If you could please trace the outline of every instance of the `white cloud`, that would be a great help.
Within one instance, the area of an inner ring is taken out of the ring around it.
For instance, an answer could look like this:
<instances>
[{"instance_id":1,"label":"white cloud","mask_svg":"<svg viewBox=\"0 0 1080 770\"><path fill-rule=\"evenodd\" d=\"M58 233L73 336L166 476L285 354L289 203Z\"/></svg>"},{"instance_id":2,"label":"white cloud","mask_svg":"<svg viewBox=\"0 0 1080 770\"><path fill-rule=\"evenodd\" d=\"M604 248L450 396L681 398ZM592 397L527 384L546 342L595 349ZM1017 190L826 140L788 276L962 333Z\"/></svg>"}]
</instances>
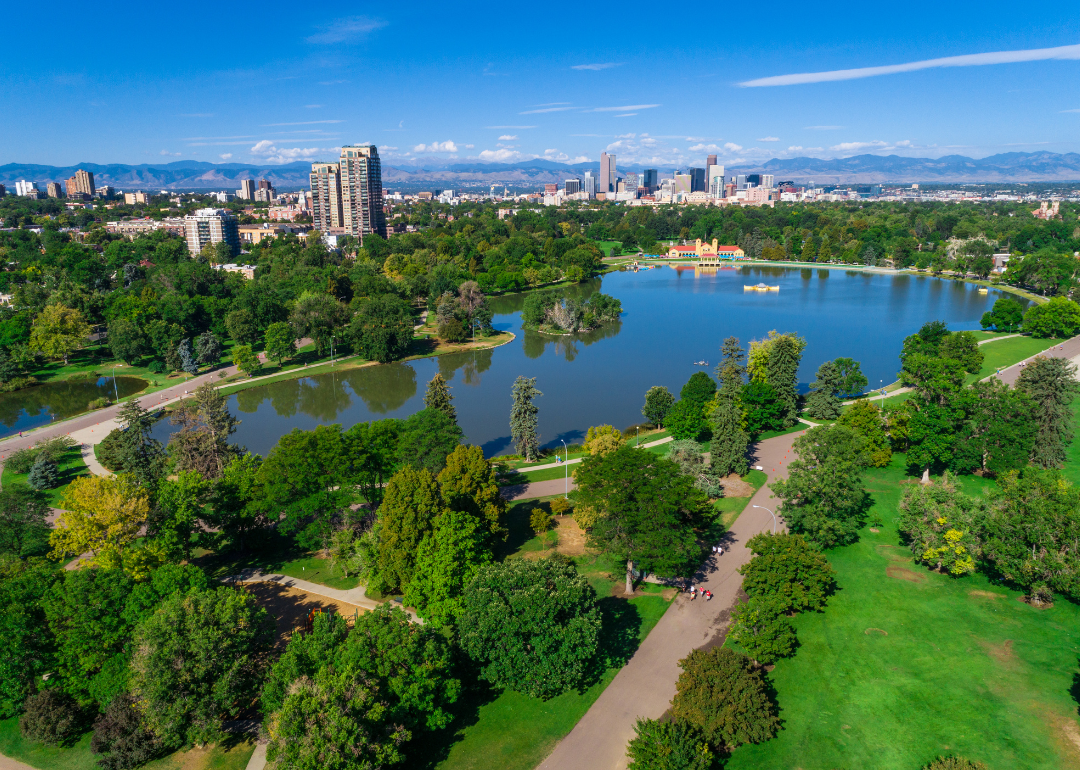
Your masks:
<instances>
[{"instance_id":1,"label":"white cloud","mask_svg":"<svg viewBox=\"0 0 1080 770\"><path fill-rule=\"evenodd\" d=\"M317 84L327 86L349 83L350 81L346 79L334 79L336 80L321 81Z\"/></svg>"},{"instance_id":2,"label":"white cloud","mask_svg":"<svg viewBox=\"0 0 1080 770\"><path fill-rule=\"evenodd\" d=\"M250 149L251 154L256 156L267 162L276 163L286 163L294 161L308 159L319 153L325 151L318 148L279 148L271 140L261 140Z\"/></svg>"},{"instance_id":3,"label":"white cloud","mask_svg":"<svg viewBox=\"0 0 1080 770\"><path fill-rule=\"evenodd\" d=\"M688 148L690 152L698 153L721 154L737 153L742 151L743 147L733 143L729 142L722 145L714 143L701 143L693 145Z\"/></svg>"},{"instance_id":4,"label":"white cloud","mask_svg":"<svg viewBox=\"0 0 1080 770\"><path fill-rule=\"evenodd\" d=\"M465 149L474 149L475 145L473 144L468 144L464 145Z\"/></svg>"},{"instance_id":5,"label":"white cloud","mask_svg":"<svg viewBox=\"0 0 1080 770\"><path fill-rule=\"evenodd\" d=\"M228 160L232 158L234 154L230 153L223 153L218 156L223 160Z\"/></svg>"},{"instance_id":6,"label":"white cloud","mask_svg":"<svg viewBox=\"0 0 1080 770\"><path fill-rule=\"evenodd\" d=\"M865 141L844 142L830 147L829 150L834 153L847 154L851 154L864 151L879 152L892 152L898 150L914 149L915 147L910 140L904 140L892 143L879 140Z\"/></svg>"},{"instance_id":7,"label":"white cloud","mask_svg":"<svg viewBox=\"0 0 1080 770\"><path fill-rule=\"evenodd\" d=\"M830 125L818 125L814 126L808 126L804 127L804 130L839 130L844 128L844 126Z\"/></svg>"},{"instance_id":8,"label":"white cloud","mask_svg":"<svg viewBox=\"0 0 1080 770\"><path fill-rule=\"evenodd\" d=\"M501 141L513 141L518 139L517 135L513 135L505 134L507 135L502 135L497 138Z\"/></svg>"},{"instance_id":9,"label":"white cloud","mask_svg":"<svg viewBox=\"0 0 1080 770\"><path fill-rule=\"evenodd\" d=\"M586 162L591 159L586 156L582 156L572 157L567 154L556 149L545 149L543 155L544 159L565 163L572 163Z\"/></svg>"},{"instance_id":10,"label":"white cloud","mask_svg":"<svg viewBox=\"0 0 1080 770\"><path fill-rule=\"evenodd\" d=\"M179 156L182 154L178 152L170 152L166 150L162 149L159 154L163 156Z\"/></svg>"},{"instance_id":11,"label":"white cloud","mask_svg":"<svg viewBox=\"0 0 1080 770\"><path fill-rule=\"evenodd\" d=\"M780 138L774 137L762 137L764 138L759 138L755 141L762 142L778 142Z\"/></svg>"},{"instance_id":12,"label":"white cloud","mask_svg":"<svg viewBox=\"0 0 1080 770\"><path fill-rule=\"evenodd\" d=\"M336 20L319 28L323 31L305 38L307 42L315 44L334 44L362 38L371 32L388 25L385 21L364 16L355 16Z\"/></svg>"},{"instance_id":13,"label":"white cloud","mask_svg":"<svg viewBox=\"0 0 1080 770\"><path fill-rule=\"evenodd\" d=\"M458 147L453 141L449 140L443 142L434 142L428 145L423 144L419 144L413 147L412 152L417 153L454 153L458 152Z\"/></svg>"},{"instance_id":14,"label":"white cloud","mask_svg":"<svg viewBox=\"0 0 1080 770\"><path fill-rule=\"evenodd\" d=\"M515 162L523 160L531 159L536 156L526 154L516 150L503 148L496 150L485 150L480 152L478 156L480 160L491 162Z\"/></svg>"},{"instance_id":15,"label":"white cloud","mask_svg":"<svg viewBox=\"0 0 1080 770\"><path fill-rule=\"evenodd\" d=\"M622 118L635 116L639 113L633 112L629 113L627 113L615 115L614 117L618 118Z\"/></svg>"},{"instance_id":16,"label":"white cloud","mask_svg":"<svg viewBox=\"0 0 1080 770\"><path fill-rule=\"evenodd\" d=\"M555 106L553 107L546 107L519 112L518 114L524 115L549 113L565 111L576 109L571 106Z\"/></svg>"},{"instance_id":17,"label":"white cloud","mask_svg":"<svg viewBox=\"0 0 1080 770\"><path fill-rule=\"evenodd\" d=\"M1068 109L1066 110L1062 110L1061 113L1080 113L1080 109Z\"/></svg>"},{"instance_id":18,"label":"white cloud","mask_svg":"<svg viewBox=\"0 0 1080 770\"><path fill-rule=\"evenodd\" d=\"M588 110L585 112L624 112L655 108L661 106L660 104L640 104L636 105L628 105L612 107L599 107Z\"/></svg>"},{"instance_id":19,"label":"white cloud","mask_svg":"<svg viewBox=\"0 0 1080 770\"><path fill-rule=\"evenodd\" d=\"M857 79L933 68L960 67L1051 60L1080 60L1080 44L1049 48L993 52L946 57L892 65L820 72L782 75L756 79L739 83L743 87L780 86Z\"/></svg>"},{"instance_id":20,"label":"white cloud","mask_svg":"<svg viewBox=\"0 0 1080 770\"><path fill-rule=\"evenodd\" d=\"M595 63L589 64L573 65L570 69L581 70L602 70L622 66L622 62L614 63L616 62L607 62L605 63Z\"/></svg>"},{"instance_id":21,"label":"white cloud","mask_svg":"<svg viewBox=\"0 0 1080 770\"><path fill-rule=\"evenodd\" d=\"M399 148L395 146L381 145L381 149L384 150L395 151L399 149Z\"/></svg>"},{"instance_id":22,"label":"white cloud","mask_svg":"<svg viewBox=\"0 0 1080 770\"><path fill-rule=\"evenodd\" d=\"M332 124L343 123L345 120L337 119L330 119L328 120L302 121L296 122L285 122L266 124L262 124L263 127L296 126L305 125Z\"/></svg>"}]
</instances>

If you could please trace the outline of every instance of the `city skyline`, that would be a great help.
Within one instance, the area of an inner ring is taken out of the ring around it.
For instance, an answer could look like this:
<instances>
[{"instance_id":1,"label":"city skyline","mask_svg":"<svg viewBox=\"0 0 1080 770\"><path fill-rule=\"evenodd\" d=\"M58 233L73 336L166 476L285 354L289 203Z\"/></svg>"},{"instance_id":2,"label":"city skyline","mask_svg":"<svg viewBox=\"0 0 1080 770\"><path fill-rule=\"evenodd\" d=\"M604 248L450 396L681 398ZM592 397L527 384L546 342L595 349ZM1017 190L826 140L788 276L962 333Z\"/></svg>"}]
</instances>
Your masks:
<instances>
[{"instance_id":1,"label":"city skyline","mask_svg":"<svg viewBox=\"0 0 1080 770\"><path fill-rule=\"evenodd\" d=\"M1080 23L1063 6L1042 8L1035 19L1023 8L917 4L897 19L873 14L824 20L808 7L771 21L767 31L691 36L710 17L676 8L658 19L654 6L636 2L625 9L622 36L638 42L608 56L580 46L523 46L513 31L527 20L534 40L565 35L566 21L517 10L495 16L484 9L423 7L344 14L339 8L267 2L255 16L240 8L222 8L216 25L193 34L198 18L175 17L168 8L140 8L139 13L100 14L75 4L54 20L50 32L61 44L86 39L124 39L125 54L51 63L35 57L13 57L0 76L0 114L7 116L0 163L145 163L185 159L269 164L333 159L344 144L374 143L387 164L403 166L462 160L511 163L539 157L566 163L595 158L604 150L630 165L699 165L706 154L729 166L797 156L832 158L868 153L931 157L956 154L979 158L1006 151L1079 151L1080 102L1067 87L1080 73ZM609 22L606 9L575 9L572 29L585 34ZM757 17L742 7L724 19L725 29L750 29ZM244 39L270 41L260 58L240 57ZM33 26L30 7L11 8L12 28ZM186 47L162 55L163 30ZM444 44L420 47L409 43L426 37Z\"/></svg>"}]
</instances>

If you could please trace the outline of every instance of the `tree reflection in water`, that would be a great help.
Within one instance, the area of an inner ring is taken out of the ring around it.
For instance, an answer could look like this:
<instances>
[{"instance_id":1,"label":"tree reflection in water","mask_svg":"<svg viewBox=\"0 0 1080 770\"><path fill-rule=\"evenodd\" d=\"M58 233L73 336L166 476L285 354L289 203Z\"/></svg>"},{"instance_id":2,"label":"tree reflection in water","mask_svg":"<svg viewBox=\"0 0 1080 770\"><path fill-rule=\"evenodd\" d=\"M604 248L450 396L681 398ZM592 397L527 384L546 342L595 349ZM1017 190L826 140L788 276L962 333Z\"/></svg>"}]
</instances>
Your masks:
<instances>
[{"instance_id":1,"label":"tree reflection in water","mask_svg":"<svg viewBox=\"0 0 1080 770\"><path fill-rule=\"evenodd\" d=\"M356 395L360 397L371 412L378 414L386 414L402 407L417 391L416 373L412 366L406 363L381 364L349 371L342 378Z\"/></svg>"},{"instance_id":2,"label":"tree reflection in water","mask_svg":"<svg viewBox=\"0 0 1080 770\"><path fill-rule=\"evenodd\" d=\"M573 361L579 353L578 343L588 346L598 341L616 336L621 331L622 321L617 319L586 333L559 335L546 334L529 330L524 330L523 350L526 356L531 359L537 359L544 353L549 344L553 346L557 354L561 354L568 362Z\"/></svg>"},{"instance_id":3,"label":"tree reflection in water","mask_svg":"<svg viewBox=\"0 0 1080 770\"><path fill-rule=\"evenodd\" d=\"M484 350L467 351L461 353L445 354L438 357L439 372L449 383L459 370L462 375L461 380L465 385L475 386L480 384L481 380L480 375L488 370L491 366L494 349L489 348Z\"/></svg>"}]
</instances>

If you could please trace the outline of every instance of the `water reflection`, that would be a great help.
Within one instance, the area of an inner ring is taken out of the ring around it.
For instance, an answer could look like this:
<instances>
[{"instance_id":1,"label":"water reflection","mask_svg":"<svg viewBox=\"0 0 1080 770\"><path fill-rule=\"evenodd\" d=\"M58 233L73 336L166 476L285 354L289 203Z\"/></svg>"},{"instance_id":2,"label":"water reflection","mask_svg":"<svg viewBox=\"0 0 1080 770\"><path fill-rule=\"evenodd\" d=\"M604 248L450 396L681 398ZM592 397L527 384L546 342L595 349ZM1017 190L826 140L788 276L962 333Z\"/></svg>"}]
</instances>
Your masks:
<instances>
[{"instance_id":1,"label":"water reflection","mask_svg":"<svg viewBox=\"0 0 1080 770\"><path fill-rule=\"evenodd\" d=\"M491 366L494 349L486 349L444 355L437 357L439 372L448 382L453 379L459 370L462 374L462 382L467 385L476 386L480 384L481 380L480 375L487 371Z\"/></svg>"},{"instance_id":2,"label":"water reflection","mask_svg":"<svg viewBox=\"0 0 1080 770\"><path fill-rule=\"evenodd\" d=\"M556 354L561 356L568 362L575 360L580 350L579 345L586 347L600 341L618 335L622 328L622 320L618 319L585 333L561 335L547 334L528 330L524 331L523 349L526 356L531 359L539 359L549 346L553 348Z\"/></svg>"},{"instance_id":3,"label":"water reflection","mask_svg":"<svg viewBox=\"0 0 1080 770\"><path fill-rule=\"evenodd\" d=\"M73 380L38 385L12 392L0 394L0 423L4 428L0 435L9 435L48 423L55 419L63 419L85 412L90 402L103 397L113 402L118 394L121 398L146 389L147 381L141 378L128 376L115 377L115 385L112 377L102 377Z\"/></svg>"}]
</instances>

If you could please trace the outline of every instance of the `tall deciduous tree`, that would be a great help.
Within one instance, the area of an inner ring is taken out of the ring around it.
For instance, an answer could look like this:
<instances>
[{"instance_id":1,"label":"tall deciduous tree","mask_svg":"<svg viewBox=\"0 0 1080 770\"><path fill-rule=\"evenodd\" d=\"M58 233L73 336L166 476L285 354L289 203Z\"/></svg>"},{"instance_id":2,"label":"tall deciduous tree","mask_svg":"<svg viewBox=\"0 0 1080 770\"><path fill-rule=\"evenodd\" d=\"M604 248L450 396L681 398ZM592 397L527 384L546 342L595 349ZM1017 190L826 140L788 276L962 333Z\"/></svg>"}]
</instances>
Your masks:
<instances>
[{"instance_id":1,"label":"tall deciduous tree","mask_svg":"<svg viewBox=\"0 0 1080 770\"><path fill-rule=\"evenodd\" d=\"M536 379L519 375L515 381L512 389L513 403L510 416L510 423L512 438L519 454L529 461L535 460L539 447L539 435L537 431L538 419L538 407L532 402L535 398L543 395L536 387Z\"/></svg>"},{"instance_id":2,"label":"tall deciduous tree","mask_svg":"<svg viewBox=\"0 0 1080 770\"><path fill-rule=\"evenodd\" d=\"M250 537L264 528L268 523L265 507L261 505L260 486L257 473L263 459L257 455L245 454L234 458L225 469L221 477L212 484L209 497L210 505L203 515L208 523L218 534L214 539L214 550L244 550Z\"/></svg>"},{"instance_id":3,"label":"tall deciduous tree","mask_svg":"<svg viewBox=\"0 0 1080 770\"><path fill-rule=\"evenodd\" d=\"M684 385L680 392L680 400L688 401L696 405L700 408L704 408L705 404L712 398L717 389L716 382L704 372L699 371L694 373Z\"/></svg>"},{"instance_id":4,"label":"tall deciduous tree","mask_svg":"<svg viewBox=\"0 0 1080 770\"><path fill-rule=\"evenodd\" d=\"M274 322L267 327L264 338L265 353L272 359L276 361L280 367L285 359L292 358L297 352L295 336L293 329L287 322Z\"/></svg>"},{"instance_id":5,"label":"tall deciduous tree","mask_svg":"<svg viewBox=\"0 0 1080 770\"><path fill-rule=\"evenodd\" d=\"M665 386L653 386L646 392L645 403L642 409L642 414L650 424L659 427L664 427L666 416L675 402L674 396Z\"/></svg>"},{"instance_id":6,"label":"tall deciduous tree","mask_svg":"<svg viewBox=\"0 0 1080 770\"><path fill-rule=\"evenodd\" d=\"M958 407L964 411L964 418L956 442L950 466L961 473L979 470L995 475L1022 468L1032 455L1038 429L1032 400L1022 391L1013 389L993 378L986 382L978 382L963 391L957 401Z\"/></svg>"},{"instance_id":7,"label":"tall deciduous tree","mask_svg":"<svg viewBox=\"0 0 1080 770\"><path fill-rule=\"evenodd\" d=\"M848 357L840 357L833 361L841 377L840 396L846 398L855 398L863 393L868 384L868 380L862 372L860 362Z\"/></svg>"},{"instance_id":8,"label":"tall deciduous tree","mask_svg":"<svg viewBox=\"0 0 1080 770\"><path fill-rule=\"evenodd\" d=\"M1033 405L1037 431L1032 453L1032 462L1044 468L1061 466L1066 461L1066 451L1073 438L1071 403L1080 391L1080 386L1076 381L1076 366L1067 359L1039 357L1028 363L1021 373L1016 385L1017 389L1028 395Z\"/></svg>"},{"instance_id":9,"label":"tall deciduous tree","mask_svg":"<svg viewBox=\"0 0 1080 770\"><path fill-rule=\"evenodd\" d=\"M384 591L405 590L415 573L417 555L421 542L433 529L435 520L445 508L437 481L430 471L406 466L396 473L389 481L378 512L378 547L375 564L378 588Z\"/></svg>"},{"instance_id":10,"label":"tall deciduous tree","mask_svg":"<svg viewBox=\"0 0 1080 770\"><path fill-rule=\"evenodd\" d=\"M134 542L142 526L148 521L149 503L147 494L132 477L124 476L89 476L75 478L65 490L62 501L63 510L50 537L53 558L61 559L90 551L92 562L105 566L119 566L124 553Z\"/></svg>"},{"instance_id":11,"label":"tall deciduous tree","mask_svg":"<svg viewBox=\"0 0 1080 770\"><path fill-rule=\"evenodd\" d=\"M578 489L575 494L577 503L602 513L589 535L591 545L626 562L626 593L632 593L632 572L635 562L641 568L669 576L684 575L698 565L702 551L692 530L706 498L694 485L694 480L680 473L677 465L669 460L628 446L606 455L595 455L585 459L576 474Z\"/></svg>"},{"instance_id":12,"label":"tall deciduous tree","mask_svg":"<svg viewBox=\"0 0 1080 770\"><path fill-rule=\"evenodd\" d=\"M226 397L218 393L210 383L204 383L194 392L194 401L183 402L173 415L170 421L182 427L170 438L168 449L178 470L193 470L209 480L219 478L226 467L238 453L238 448L230 445L228 439L234 433L239 422L228 410Z\"/></svg>"},{"instance_id":13,"label":"tall deciduous tree","mask_svg":"<svg viewBox=\"0 0 1080 770\"><path fill-rule=\"evenodd\" d=\"M866 399L859 399L839 418L838 423L851 429L863 439L870 465L874 467L886 467L892 458L892 447L886 427L886 415L878 405Z\"/></svg>"},{"instance_id":14,"label":"tall deciduous tree","mask_svg":"<svg viewBox=\"0 0 1080 770\"><path fill-rule=\"evenodd\" d=\"M335 336L340 328L346 321L348 313L347 308L335 298L327 294L305 291L296 301L290 314L290 322L297 338L311 337L315 342L317 354L320 358L329 352L331 336Z\"/></svg>"},{"instance_id":15,"label":"tall deciduous tree","mask_svg":"<svg viewBox=\"0 0 1080 770\"><path fill-rule=\"evenodd\" d=\"M755 557L737 571L743 575L743 588L749 596L773 601L781 613L788 613L822 609L835 584L834 571L823 554L801 535L760 533L746 543Z\"/></svg>"},{"instance_id":16,"label":"tall deciduous tree","mask_svg":"<svg viewBox=\"0 0 1080 770\"><path fill-rule=\"evenodd\" d=\"M1080 305L1066 297L1058 296L1044 304L1031 306L1024 315L1023 330L1038 338L1065 338L1072 337L1080 331Z\"/></svg>"},{"instance_id":17,"label":"tall deciduous tree","mask_svg":"<svg viewBox=\"0 0 1080 770\"><path fill-rule=\"evenodd\" d=\"M385 294L361 301L348 327L348 334L356 350L365 358L385 363L399 359L406 354L413 337L413 318L411 309L405 301L394 295Z\"/></svg>"},{"instance_id":18,"label":"tall deciduous tree","mask_svg":"<svg viewBox=\"0 0 1080 770\"><path fill-rule=\"evenodd\" d=\"M486 544L487 532L483 524L470 514L447 510L435 519L432 530L424 536L417 552L414 574L405 590L405 604L416 607L422 618L438 627L456 624L463 611L462 594L480 567L491 562L491 554Z\"/></svg>"},{"instance_id":19,"label":"tall deciduous tree","mask_svg":"<svg viewBox=\"0 0 1080 770\"><path fill-rule=\"evenodd\" d=\"M1007 297L1003 297L996 300L991 311L984 313L981 319L981 324L984 329L993 329L999 332L1015 332L1020 329L1023 318L1023 307L1017 301Z\"/></svg>"},{"instance_id":20,"label":"tall deciduous tree","mask_svg":"<svg viewBox=\"0 0 1080 770\"><path fill-rule=\"evenodd\" d=\"M452 403L453 397L450 391L450 387L441 373L437 373L428 384L424 399L424 404L426 408L440 411L446 414L452 421L456 422L456 410Z\"/></svg>"},{"instance_id":21,"label":"tall deciduous tree","mask_svg":"<svg viewBox=\"0 0 1080 770\"><path fill-rule=\"evenodd\" d=\"M865 446L858 435L843 425L814 427L795 440L794 449L799 458L789 464L789 478L772 482L773 492L783 500L783 512L792 531L805 535L808 540L823 548L851 543L855 540L870 500L862 485L862 469L866 462Z\"/></svg>"},{"instance_id":22,"label":"tall deciduous tree","mask_svg":"<svg viewBox=\"0 0 1080 770\"><path fill-rule=\"evenodd\" d=\"M505 538L507 531L503 521L506 508L506 502L500 491L493 466L485 457L480 446L460 445L447 457L446 466L438 476L442 496L448 508L473 515L492 535Z\"/></svg>"},{"instance_id":23,"label":"tall deciduous tree","mask_svg":"<svg viewBox=\"0 0 1080 770\"><path fill-rule=\"evenodd\" d=\"M66 366L71 353L85 346L91 330L81 311L58 304L46 305L34 320L31 328L29 344L32 349L39 351L49 358L62 358Z\"/></svg>"}]
</instances>

